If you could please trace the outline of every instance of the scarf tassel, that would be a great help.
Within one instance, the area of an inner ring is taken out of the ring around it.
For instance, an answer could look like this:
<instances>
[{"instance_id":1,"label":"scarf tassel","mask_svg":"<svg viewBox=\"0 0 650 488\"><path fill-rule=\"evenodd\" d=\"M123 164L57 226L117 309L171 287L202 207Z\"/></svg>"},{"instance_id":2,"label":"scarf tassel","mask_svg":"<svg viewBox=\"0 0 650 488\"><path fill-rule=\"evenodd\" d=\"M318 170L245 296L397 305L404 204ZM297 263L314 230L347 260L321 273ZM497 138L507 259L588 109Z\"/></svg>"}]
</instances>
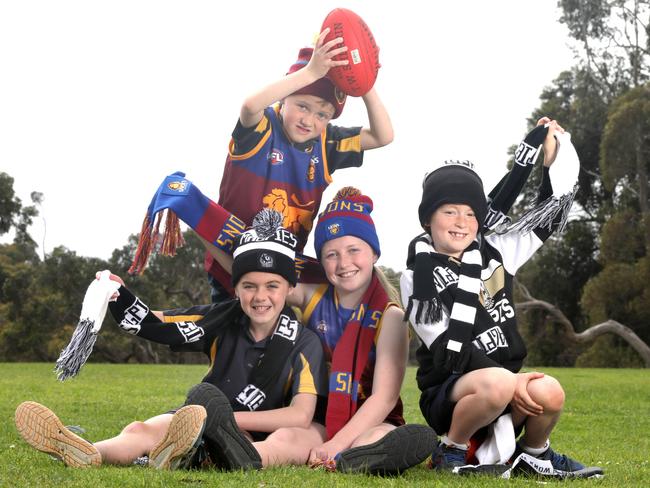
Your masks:
<instances>
[{"instance_id":1,"label":"scarf tassel","mask_svg":"<svg viewBox=\"0 0 650 488\"><path fill-rule=\"evenodd\" d=\"M440 321L442 317L442 307L440 299L437 297L425 300L418 300L411 296L408 301L407 307L404 316L404 320L407 321L414 307L414 302L417 302L417 308L415 316L415 324L425 323L429 323L431 324Z\"/></svg>"},{"instance_id":2,"label":"scarf tassel","mask_svg":"<svg viewBox=\"0 0 650 488\"><path fill-rule=\"evenodd\" d=\"M79 322L68 345L61 353L56 363L55 370L58 380L63 381L69 378L77 375L81 367L85 364L93 349L98 334L93 332L94 320L82 319Z\"/></svg>"},{"instance_id":3,"label":"scarf tassel","mask_svg":"<svg viewBox=\"0 0 650 488\"><path fill-rule=\"evenodd\" d=\"M184 246L184 241L180 227L180 221L177 215L171 210L165 210L156 214L153 225L148 212L145 216L141 230L138 244L132 264L128 271L129 274L142 274L147 265L148 260L153 251L158 247L162 255L169 256L174 256L178 248ZM160 228L163 213L166 213L165 222L165 228L161 241L160 234Z\"/></svg>"},{"instance_id":4,"label":"scarf tassel","mask_svg":"<svg viewBox=\"0 0 650 488\"><path fill-rule=\"evenodd\" d=\"M566 226L568 218L578 187L576 184L572 192L566 194L559 197L552 196L540 203L534 208L526 213L514 224L507 230L518 230L526 232L530 232L537 227L546 228L550 230L553 224L557 222L557 231L562 232Z\"/></svg>"}]
</instances>

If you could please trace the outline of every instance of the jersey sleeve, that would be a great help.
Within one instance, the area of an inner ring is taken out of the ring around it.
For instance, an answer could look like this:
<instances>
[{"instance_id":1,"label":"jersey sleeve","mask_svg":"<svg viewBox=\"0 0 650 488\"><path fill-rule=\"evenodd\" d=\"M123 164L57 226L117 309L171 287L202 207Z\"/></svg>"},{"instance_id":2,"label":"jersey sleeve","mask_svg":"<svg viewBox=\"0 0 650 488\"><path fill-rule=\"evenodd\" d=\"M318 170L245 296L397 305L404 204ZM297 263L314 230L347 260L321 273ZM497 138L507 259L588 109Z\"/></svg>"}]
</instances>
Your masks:
<instances>
[{"instance_id":1,"label":"jersey sleeve","mask_svg":"<svg viewBox=\"0 0 650 488\"><path fill-rule=\"evenodd\" d=\"M257 125L248 128L243 126L242 125L239 119L232 133L232 140L230 146L230 151L232 155L243 155L254 149L266 134L271 130L272 126L265 109L263 117Z\"/></svg>"},{"instance_id":2,"label":"jersey sleeve","mask_svg":"<svg viewBox=\"0 0 650 488\"><path fill-rule=\"evenodd\" d=\"M361 148L361 127L341 127L328 124L326 132L326 152L329 172L332 173L338 169L361 166L363 162L363 152Z\"/></svg>"},{"instance_id":3,"label":"jersey sleeve","mask_svg":"<svg viewBox=\"0 0 650 488\"><path fill-rule=\"evenodd\" d=\"M299 340L296 346L297 351L294 356L292 367L293 372L291 388L292 396L302 393L307 393L316 395L326 397L328 393L327 372L322 346L318 337L310 329L302 328Z\"/></svg>"},{"instance_id":4,"label":"jersey sleeve","mask_svg":"<svg viewBox=\"0 0 650 488\"><path fill-rule=\"evenodd\" d=\"M193 314L176 315L172 320L161 321L157 316L153 314L148 306L123 286L119 288L119 296L117 300L109 303L109 308L119 327L129 333L157 343L173 346L190 343L195 343L201 340L206 331L196 323L204 315Z\"/></svg>"}]
</instances>

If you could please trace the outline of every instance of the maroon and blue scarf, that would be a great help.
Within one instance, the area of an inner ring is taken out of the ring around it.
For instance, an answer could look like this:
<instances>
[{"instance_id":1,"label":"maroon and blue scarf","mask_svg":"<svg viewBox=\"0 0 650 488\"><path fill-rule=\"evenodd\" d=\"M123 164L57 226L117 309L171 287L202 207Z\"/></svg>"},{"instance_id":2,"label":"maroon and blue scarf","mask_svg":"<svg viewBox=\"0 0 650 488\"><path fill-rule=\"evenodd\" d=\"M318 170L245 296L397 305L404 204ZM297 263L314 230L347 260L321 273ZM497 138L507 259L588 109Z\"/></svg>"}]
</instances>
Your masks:
<instances>
[{"instance_id":1,"label":"maroon and blue scarf","mask_svg":"<svg viewBox=\"0 0 650 488\"><path fill-rule=\"evenodd\" d=\"M152 252L159 247L161 255L174 256L177 248L184 245L180 228L179 219L183 221L201 237L227 253L232 254L237 237L246 230L246 224L240 219L204 195L195 184L185 178L184 172L175 172L164 179L153 196L144 219L137 249L129 273L142 273ZM320 283L323 279L323 273L319 262L313 258L296 254L296 272L300 281L307 283ZM165 223L162 239L159 238L160 228L164 217ZM224 284L230 289L230 276Z\"/></svg>"},{"instance_id":2,"label":"maroon and blue scarf","mask_svg":"<svg viewBox=\"0 0 650 488\"><path fill-rule=\"evenodd\" d=\"M326 428L328 439L332 438L350 419L356 412L358 405L358 393L362 375L367 365L374 342L378 325L385 310L389 304L389 297L374 273L370 284L363 296L360 303L353 311L333 352L329 385L328 405L326 415Z\"/></svg>"}]
</instances>

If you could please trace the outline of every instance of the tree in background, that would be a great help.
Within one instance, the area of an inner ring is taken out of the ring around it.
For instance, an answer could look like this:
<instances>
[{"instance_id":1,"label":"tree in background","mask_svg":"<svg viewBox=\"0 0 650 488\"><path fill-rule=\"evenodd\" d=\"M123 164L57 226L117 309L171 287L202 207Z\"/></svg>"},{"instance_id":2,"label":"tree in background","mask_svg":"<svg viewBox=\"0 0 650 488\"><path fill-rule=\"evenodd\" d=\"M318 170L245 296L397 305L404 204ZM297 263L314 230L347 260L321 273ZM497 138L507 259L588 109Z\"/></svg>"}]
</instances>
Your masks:
<instances>
[{"instance_id":1,"label":"tree in background","mask_svg":"<svg viewBox=\"0 0 650 488\"><path fill-rule=\"evenodd\" d=\"M210 302L202 264L203 247L193 233L185 233L186 244L175 257L153 256L147 274L131 278L126 274L138 239L133 235L123 248L114 251L110 261L83 257L63 247L57 247L41 260L37 252L37 245L28 232L32 219L38 216L37 206L42 200L42 194L32 193L33 205L26 206L15 196L12 177L0 172L0 234L14 231L13 243L0 245L0 361L37 361L54 362L68 342L77 324L85 291L98 270L109 269L122 276L133 291L154 307L171 308ZM123 362L132 361L183 362L204 360L202 356L182 355L170 352L168 348L155 345L128 335L115 326L113 319L109 315L102 328L91 361Z\"/></svg>"},{"instance_id":2,"label":"tree in background","mask_svg":"<svg viewBox=\"0 0 650 488\"><path fill-rule=\"evenodd\" d=\"M630 327L623 334L630 333L648 343L650 339L649 287L647 258L650 239L647 214L650 117L648 99L649 51L650 1L633 1L563 0L558 3L564 12L561 18L578 44L575 48L581 60L573 70L561 74L541 96L542 106L531 116L531 123L543 114L560 120L570 131L581 161L579 188L571 224L564 236L556 236L520 274L520 280L526 284L529 295L555 305L564 312L566 321L555 316L549 321L548 309L528 313L522 321L528 340L537 345L531 349L542 353L530 358L530 362L548 364L571 364L571 356L579 356L577 365L621 366L642 364L638 355L619 337L599 337L585 352L585 346L565 348L560 345L574 334L561 324L572 323L579 332L596 323L611 320ZM554 280L547 270L562 277Z\"/></svg>"}]
</instances>

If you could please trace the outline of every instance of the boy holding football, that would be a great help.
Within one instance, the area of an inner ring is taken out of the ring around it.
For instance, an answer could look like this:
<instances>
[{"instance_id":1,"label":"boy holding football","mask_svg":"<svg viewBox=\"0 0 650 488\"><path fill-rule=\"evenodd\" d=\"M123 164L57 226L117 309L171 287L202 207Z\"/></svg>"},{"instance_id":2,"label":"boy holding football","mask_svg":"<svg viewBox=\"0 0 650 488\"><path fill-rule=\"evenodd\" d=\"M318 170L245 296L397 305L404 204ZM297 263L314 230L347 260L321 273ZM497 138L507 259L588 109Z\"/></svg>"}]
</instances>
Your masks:
<instances>
[{"instance_id":1,"label":"boy holding football","mask_svg":"<svg viewBox=\"0 0 650 488\"><path fill-rule=\"evenodd\" d=\"M375 89L371 89L362 97L368 114L369 127L339 127L329 123L342 113L346 100L346 94L336 87L326 76L330 69L349 64L347 60L335 60L336 56L347 51L344 38L338 37L325 42L330 29L325 29L319 36L314 48L301 48L297 61L289 68L288 74L245 99L232 137L221 183L218 203L240 219L243 230L261 208L273 208L284 215L284 225L298 237L297 252L303 249L318 211L323 193L332 180L331 175L335 170L362 165L364 151L389 144L393 139L393 130L389 115ZM213 286L213 300L220 301L228 294L228 275L206 254L206 268L209 272Z\"/></svg>"}]
</instances>

